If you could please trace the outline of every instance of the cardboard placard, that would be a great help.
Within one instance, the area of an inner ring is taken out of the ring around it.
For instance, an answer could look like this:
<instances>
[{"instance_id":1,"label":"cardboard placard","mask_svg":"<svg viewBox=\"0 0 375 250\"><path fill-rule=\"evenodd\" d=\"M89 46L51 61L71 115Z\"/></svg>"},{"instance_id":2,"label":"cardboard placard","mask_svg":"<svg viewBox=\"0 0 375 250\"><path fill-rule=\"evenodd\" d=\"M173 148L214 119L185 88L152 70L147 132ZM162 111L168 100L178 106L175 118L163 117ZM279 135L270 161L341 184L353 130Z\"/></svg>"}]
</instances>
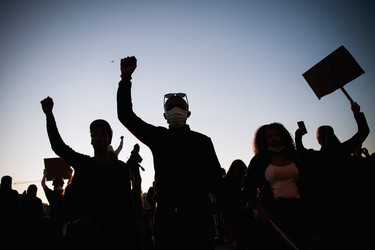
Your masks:
<instances>
[{"instance_id":1,"label":"cardboard placard","mask_svg":"<svg viewBox=\"0 0 375 250\"><path fill-rule=\"evenodd\" d=\"M356 78L364 73L364 71L356 61L350 53L343 45L338 48L326 57L304 73L303 76L319 99L324 96L329 94L340 88L343 90L343 86Z\"/></svg>"},{"instance_id":2,"label":"cardboard placard","mask_svg":"<svg viewBox=\"0 0 375 250\"><path fill-rule=\"evenodd\" d=\"M58 177L62 177L65 179L69 179L69 172L71 167L62 159L58 157L54 158L45 158L44 161L45 168L48 172L47 177L46 175L47 181L50 181L54 179L52 178Z\"/></svg>"}]
</instances>

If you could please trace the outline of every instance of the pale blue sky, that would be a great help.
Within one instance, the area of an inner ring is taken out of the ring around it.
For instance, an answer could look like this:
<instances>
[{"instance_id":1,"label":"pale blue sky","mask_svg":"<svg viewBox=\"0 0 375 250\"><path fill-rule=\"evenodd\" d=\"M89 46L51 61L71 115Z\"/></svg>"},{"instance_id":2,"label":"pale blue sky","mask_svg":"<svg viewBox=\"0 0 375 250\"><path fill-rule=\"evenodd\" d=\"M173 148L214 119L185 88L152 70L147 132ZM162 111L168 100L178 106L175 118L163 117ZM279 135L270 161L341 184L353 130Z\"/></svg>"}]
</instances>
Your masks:
<instances>
[{"instance_id":1,"label":"pale blue sky","mask_svg":"<svg viewBox=\"0 0 375 250\"><path fill-rule=\"evenodd\" d=\"M50 146L45 127L45 118L40 105L42 99L50 95L55 101L54 111L60 132L65 142L78 152L94 155L90 144L89 125L93 119L102 118L110 122L114 131L113 146L117 146L121 135L125 136L124 147L118 158L126 162L135 143L139 143L118 121L116 110L116 92L120 77L119 60L132 54L138 58L138 67L133 75L133 102L135 112L147 122L157 125L166 125L163 115L163 94L171 92L185 92L188 96L192 114L188 121L190 127L211 137L222 167L227 169L233 160L242 159L247 165L253 155L252 142L254 132L261 125L275 121L283 123L293 136L299 120L304 120L309 132L303 139L307 147L319 149L314 133L317 127L324 124L332 125L341 140L349 139L357 130L348 98L339 90L319 100L304 79L302 74L341 45L348 49L366 73L344 86L352 98L359 103L367 117L371 132L363 146L375 153L375 84L375 31L373 27L375 7L372 1L263 1L46 1L4 1L0 5L0 30L1 34L0 59L0 103L1 158L0 175L12 175L16 188L21 194L31 182L39 186L38 196L47 201L39 184L44 168L43 158L56 157ZM144 192L151 185L154 172L149 148L140 143L140 153L144 160L142 164L146 170L142 175Z\"/></svg>"}]
</instances>

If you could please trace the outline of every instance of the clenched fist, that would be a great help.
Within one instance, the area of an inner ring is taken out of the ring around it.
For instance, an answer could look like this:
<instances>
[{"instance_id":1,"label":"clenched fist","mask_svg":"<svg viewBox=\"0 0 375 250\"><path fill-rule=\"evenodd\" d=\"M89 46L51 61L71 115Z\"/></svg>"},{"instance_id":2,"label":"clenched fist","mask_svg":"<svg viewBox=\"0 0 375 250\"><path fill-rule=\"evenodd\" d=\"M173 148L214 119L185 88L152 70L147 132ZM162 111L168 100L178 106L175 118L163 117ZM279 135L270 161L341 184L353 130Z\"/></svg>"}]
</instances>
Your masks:
<instances>
[{"instance_id":1,"label":"clenched fist","mask_svg":"<svg viewBox=\"0 0 375 250\"><path fill-rule=\"evenodd\" d=\"M50 114L52 111L54 104L53 100L52 98L48 96L49 97L47 97L41 101L42 108L44 113L46 114Z\"/></svg>"},{"instance_id":2,"label":"clenched fist","mask_svg":"<svg viewBox=\"0 0 375 250\"><path fill-rule=\"evenodd\" d=\"M137 66L137 60L135 56L128 56L128 57L121 59L121 77L124 78L131 78L132 73L133 73Z\"/></svg>"}]
</instances>

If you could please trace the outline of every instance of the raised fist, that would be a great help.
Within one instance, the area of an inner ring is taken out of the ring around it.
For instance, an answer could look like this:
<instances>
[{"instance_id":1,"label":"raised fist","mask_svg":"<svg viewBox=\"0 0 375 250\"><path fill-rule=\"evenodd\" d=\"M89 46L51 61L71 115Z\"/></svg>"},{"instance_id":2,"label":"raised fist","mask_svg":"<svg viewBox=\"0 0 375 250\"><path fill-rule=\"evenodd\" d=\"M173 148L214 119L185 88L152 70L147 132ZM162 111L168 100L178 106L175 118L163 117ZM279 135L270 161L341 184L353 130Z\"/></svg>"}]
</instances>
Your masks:
<instances>
[{"instance_id":1,"label":"raised fist","mask_svg":"<svg viewBox=\"0 0 375 250\"><path fill-rule=\"evenodd\" d=\"M49 97L47 97L41 101L41 105L44 113L47 114L51 113L54 105L53 99L52 98L48 96Z\"/></svg>"},{"instance_id":2,"label":"raised fist","mask_svg":"<svg viewBox=\"0 0 375 250\"><path fill-rule=\"evenodd\" d=\"M133 73L137 66L137 60L135 56L128 56L128 57L121 59L121 76L127 78L131 77L132 73Z\"/></svg>"}]
</instances>

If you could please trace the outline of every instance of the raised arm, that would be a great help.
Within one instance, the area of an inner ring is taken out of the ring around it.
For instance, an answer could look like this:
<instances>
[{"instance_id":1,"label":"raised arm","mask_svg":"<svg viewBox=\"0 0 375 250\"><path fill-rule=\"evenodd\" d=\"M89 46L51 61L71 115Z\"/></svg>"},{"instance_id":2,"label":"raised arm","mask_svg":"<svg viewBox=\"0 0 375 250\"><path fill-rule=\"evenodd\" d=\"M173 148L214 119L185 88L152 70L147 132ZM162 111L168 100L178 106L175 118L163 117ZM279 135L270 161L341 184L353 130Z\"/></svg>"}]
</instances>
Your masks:
<instances>
[{"instance_id":1,"label":"raised arm","mask_svg":"<svg viewBox=\"0 0 375 250\"><path fill-rule=\"evenodd\" d=\"M362 147L363 142L365 141L368 136L370 132L370 130L365 116L363 112L360 111L360 107L356 102L352 102L351 105L351 109L353 113L355 120L356 121L358 130L357 131L352 138L342 143L344 144L343 149L347 151L347 153L351 154L354 150L354 149Z\"/></svg>"},{"instance_id":2,"label":"raised arm","mask_svg":"<svg viewBox=\"0 0 375 250\"><path fill-rule=\"evenodd\" d=\"M44 99L41 102L42 109L46 116L47 133L48 133L49 140L53 151L58 155L60 155L60 151L66 146L58 131L55 119L53 112L54 103L52 98L48 96Z\"/></svg>"},{"instance_id":3,"label":"raised arm","mask_svg":"<svg viewBox=\"0 0 375 250\"><path fill-rule=\"evenodd\" d=\"M123 147L123 142L124 136L121 136L120 139L120 143L116 150L113 152L117 155L119 155L119 154Z\"/></svg>"},{"instance_id":4,"label":"raised arm","mask_svg":"<svg viewBox=\"0 0 375 250\"><path fill-rule=\"evenodd\" d=\"M46 178L48 173L49 172L45 169L44 168L43 175L41 182L41 186L44 188L42 189L46 188Z\"/></svg>"},{"instance_id":5,"label":"raised arm","mask_svg":"<svg viewBox=\"0 0 375 250\"><path fill-rule=\"evenodd\" d=\"M157 141L156 136L159 135L158 130L159 128L151 124L147 123L137 116L133 110L132 98L131 94L132 82L132 75L137 66L137 61L134 56L130 56L125 58L121 60L121 80L118 85L117 96L117 113L119 121L139 140L144 144L149 145Z\"/></svg>"},{"instance_id":6,"label":"raised arm","mask_svg":"<svg viewBox=\"0 0 375 250\"><path fill-rule=\"evenodd\" d=\"M120 81L117 93L117 108L118 118L123 125L127 127L128 118L133 112L132 107L131 96L132 74L137 66L137 62L136 57L132 56L121 59L121 65L120 63L121 73L121 81Z\"/></svg>"}]
</instances>

